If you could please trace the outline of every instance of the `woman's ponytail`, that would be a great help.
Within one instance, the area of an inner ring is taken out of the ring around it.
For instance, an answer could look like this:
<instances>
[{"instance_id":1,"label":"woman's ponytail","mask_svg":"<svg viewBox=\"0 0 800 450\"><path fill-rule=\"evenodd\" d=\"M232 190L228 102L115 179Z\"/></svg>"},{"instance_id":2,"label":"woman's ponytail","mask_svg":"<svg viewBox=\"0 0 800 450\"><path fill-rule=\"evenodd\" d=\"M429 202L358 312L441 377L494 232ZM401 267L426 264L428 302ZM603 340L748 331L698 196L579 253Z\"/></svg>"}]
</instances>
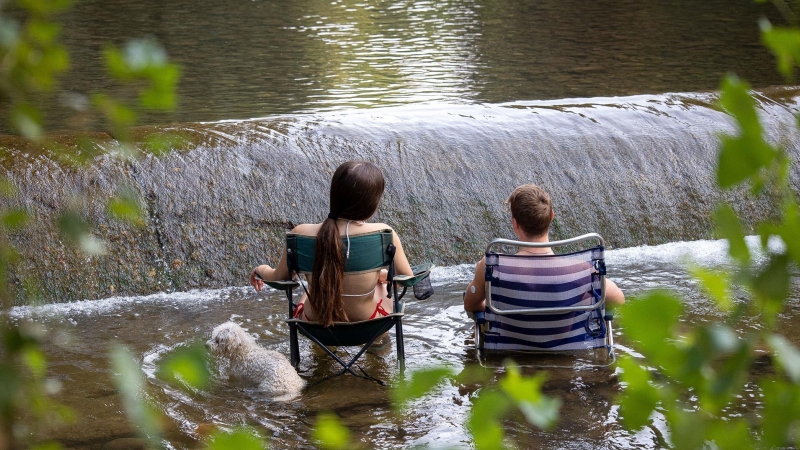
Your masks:
<instances>
[{"instance_id":1,"label":"woman's ponytail","mask_svg":"<svg viewBox=\"0 0 800 450\"><path fill-rule=\"evenodd\" d=\"M311 280L311 292L308 300L316 316L318 322L324 326L330 326L336 321L348 321L344 308L342 296L343 291L344 261L341 241L336 220L328 217L323 222L317 236L317 242Z\"/></svg>"}]
</instances>

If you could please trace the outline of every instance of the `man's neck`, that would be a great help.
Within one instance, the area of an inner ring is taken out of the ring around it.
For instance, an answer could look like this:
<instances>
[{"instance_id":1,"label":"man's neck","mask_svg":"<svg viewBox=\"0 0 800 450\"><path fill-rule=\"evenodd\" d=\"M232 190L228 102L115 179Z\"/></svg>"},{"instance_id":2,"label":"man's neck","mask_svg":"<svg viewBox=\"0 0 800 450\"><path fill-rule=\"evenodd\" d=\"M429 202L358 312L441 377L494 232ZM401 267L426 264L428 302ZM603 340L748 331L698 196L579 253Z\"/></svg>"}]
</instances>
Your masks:
<instances>
[{"instance_id":1,"label":"man's neck","mask_svg":"<svg viewBox=\"0 0 800 450\"><path fill-rule=\"evenodd\" d=\"M549 242L549 234L545 234L540 236L535 237L531 237L527 235L519 235L517 236L520 240L524 242L539 243L545 243Z\"/></svg>"}]
</instances>

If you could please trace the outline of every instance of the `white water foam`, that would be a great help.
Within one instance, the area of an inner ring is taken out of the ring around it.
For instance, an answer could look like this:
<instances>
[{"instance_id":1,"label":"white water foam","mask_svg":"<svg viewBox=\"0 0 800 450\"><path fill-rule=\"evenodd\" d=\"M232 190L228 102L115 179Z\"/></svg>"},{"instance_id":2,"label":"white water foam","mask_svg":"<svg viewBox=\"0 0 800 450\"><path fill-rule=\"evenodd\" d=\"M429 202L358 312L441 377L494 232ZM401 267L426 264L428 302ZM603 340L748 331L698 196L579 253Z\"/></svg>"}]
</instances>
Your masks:
<instances>
[{"instance_id":1,"label":"white water foam","mask_svg":"<svg viewBox=\"0 0 800 450\"><path fill-rule=\"evenodd\" d=\"M89 300L33 306L19 306L11 308L9 315L13 318L20 318L34 315L43 316L50 316L80 313L87 315L112 313L121 308L136 304L170 304L181 305L211 303L227 300L232 296L240 296L249 294L253 288L248 286L217 289L202 289L169 293L158 293L144 296L114 297L97 300ZM728 243L724 240L700 240L676 242L653 246L644 246L606 250L606 262L618 274L624 275L626 268L630 268L654 265L684 267L689 263L712 267L733 265L728 253ZM431 272L431 281L433 286L444 286L452 284L465 284L472 280L474 273L474 264L461 264L456 266L434 267ZM746 241L755 261L759 262L765 260L766 256L761 250L758 236L747 236ZM769 251L779 253L783 251L784 245L779 239L769 242Z\"/></svg>"}]
</instances>

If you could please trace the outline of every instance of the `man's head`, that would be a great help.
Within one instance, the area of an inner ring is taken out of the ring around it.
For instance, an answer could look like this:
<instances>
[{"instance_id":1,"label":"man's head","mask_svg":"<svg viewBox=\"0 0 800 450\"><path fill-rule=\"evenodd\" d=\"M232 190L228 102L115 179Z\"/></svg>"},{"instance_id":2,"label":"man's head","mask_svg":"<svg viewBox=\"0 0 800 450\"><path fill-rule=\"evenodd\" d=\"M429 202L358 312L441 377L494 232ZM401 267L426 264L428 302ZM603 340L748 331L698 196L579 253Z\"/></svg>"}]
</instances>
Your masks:
<instances>
[{"instance_id":1,"label":"man's head","mask_svg":"<svg viewBox=\"0 0 800 450\"><path fill-rule=\"evenodd\" d=\"M539 237L548 233L550 224L554 216L550 196L545 190L538 186L533 184L526 184L516 188L509 197L507 202L510 206L512 217L524 233L532 238Z\"/></svg>"}]
</instances>

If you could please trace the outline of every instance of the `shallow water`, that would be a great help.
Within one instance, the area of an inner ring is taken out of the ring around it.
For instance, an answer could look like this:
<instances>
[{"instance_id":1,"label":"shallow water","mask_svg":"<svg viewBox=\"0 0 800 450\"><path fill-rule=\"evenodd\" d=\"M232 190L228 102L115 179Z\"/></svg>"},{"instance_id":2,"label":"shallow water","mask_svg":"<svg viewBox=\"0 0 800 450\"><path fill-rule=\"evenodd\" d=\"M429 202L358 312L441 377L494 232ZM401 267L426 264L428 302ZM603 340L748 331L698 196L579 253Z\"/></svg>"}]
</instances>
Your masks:
<instances>
[{"instance_id":1,"label":"shallow water","mask_svg":"<svg viewBox=\"0 0 800 450\"><path fill-rule=\"evenodd\" d=\"M12 309L12 321L31 320L41 324L50 332L46 346L53 376L63 384L58 399L75 410L79 419L74 424L53 428L41 434L58 439L67 447L98 448L110 441L135 435L122 413L110 377L106 354L112 341L127 345L139 358L150 396L173 424L166 438L176 448L195 447L210 423L224 428L247 423L269 438L274 448L314 448L309 434L319 412L332 411L353 431L354 438L371 448L470 446L470 439L464 425L473 398L481 386L444 384L430 395L411 404L402 414L392 413L387 387L348 375L314 384L334 372L335 366L301 338L301 375L312 385L292 402L277 402L251 391L227 385L219 379L210 390L187 394L158 380L154 374L157 363L173 348L206 338L215 325L232 319L257 335L260 344L288 355L287 327L283 322L286 306L282 294L272 291L257 295L249 288L233 288L56 304L36 308L24 307ZM593 368L588 356L561 356L544 359L522 359L522 364L559 364L567 367L545 369L550 373L545 392L562 400L561 418L553 430L543 432L511 418L506 423L506 433L523 448L661 448L663 440L663 418L656 415L650 427L633 434L618 425L618 409L614 398L621 388L613 368ZM449 365L458 371L478 361L472 347L472 328L461 306L460 291L473 272L471 266L436 268L431 276L437 293L426 301L409 300L404 321L407 370L439 364ZM686 274L684 267L687 256L705 266L727 266L725 243L718 241L697 241L608 251L606 256L611 275L631 298L655 288L668 287L686 296L686 323L716 320L719 316ZM369 375L388 381L399 372L393 347L367 355L360 365ZM755 386L747 386L740 404L729 413L748 414L758 407L759 395ZM783 319L788 325L799 315L800 297L795 293L788 303ZM630 353L623 330L615 329L617 354ZM800 343L797 327L782 328L792 342ZM757 317L747 327L758 328Z\"/></svg>"}]
</instances>

